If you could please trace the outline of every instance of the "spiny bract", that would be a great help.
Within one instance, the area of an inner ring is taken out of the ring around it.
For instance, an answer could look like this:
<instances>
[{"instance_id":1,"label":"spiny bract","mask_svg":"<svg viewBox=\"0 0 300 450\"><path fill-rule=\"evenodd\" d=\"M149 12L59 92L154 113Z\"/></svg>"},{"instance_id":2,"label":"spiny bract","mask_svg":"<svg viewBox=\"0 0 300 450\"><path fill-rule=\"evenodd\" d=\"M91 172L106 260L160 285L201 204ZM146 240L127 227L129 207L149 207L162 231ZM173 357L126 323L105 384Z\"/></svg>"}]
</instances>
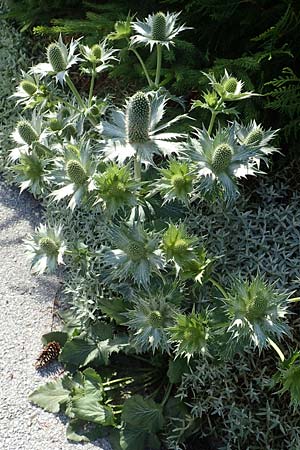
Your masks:
<instances>
[{"instance_id":1,"label":"spiny bract","mask_svg":"<svg viewBox=\"0 0 300 450\"><path fill-rule=\"evenodd\" d=\"M219 144L214 151L212 158L212 165L213 169L216 173L223 172L229 165L231 161L233 155L233 151L230 145L226 144Z\"/></svg>"},{"instance_id":2,"label":"spiny bract","mask_svg":"<svg viewBox=\"0 0 300 450\"><path fill-rule=\"evenodd\" d=\"M162 12L158 12L158 13L154 15L153 19L152 30L152 39L155 40L160 41L164 41L166 38L166 17L164 13Z\"/></svg>"},{"instance_id":3,"label":"spiny bract","mask_svg":"<svg viewBox=\"0 0 300 450\"><path fill-rule=\"evenodd\" d=\"M68 161L66 169L67 173L67 174L71 181L77 185L81 185L85 183L87 179L87 175L85 170L80 162L75 160L72 160Z\"/></svg>"},{"instance_id":4,"label":"spiny bract","mask_svg":"<svg viewBox=\"0 0 300 450\"><path fill-rule=\"evenodd\" d=\"M127 122L127 128L128 140L133 143L138 142L145 142L149 140L149 133L150 111L150 102L146 95L142 92L138 92L129 99L127 110L126 118Z\"/></svg>"},{"instance_id":5,"label":"spiny bract","mask_svg":"<svg viewBox=\"0 0 300 450\"><path fill-rule=\"evenodd\" d=\"M48 47L47 52L47 56L48 60L52 67L55 73L56 72L61 72L65 70L67 65L64 56L60 47L58 43L51 43Z\"/></svg>"}]
</instances>

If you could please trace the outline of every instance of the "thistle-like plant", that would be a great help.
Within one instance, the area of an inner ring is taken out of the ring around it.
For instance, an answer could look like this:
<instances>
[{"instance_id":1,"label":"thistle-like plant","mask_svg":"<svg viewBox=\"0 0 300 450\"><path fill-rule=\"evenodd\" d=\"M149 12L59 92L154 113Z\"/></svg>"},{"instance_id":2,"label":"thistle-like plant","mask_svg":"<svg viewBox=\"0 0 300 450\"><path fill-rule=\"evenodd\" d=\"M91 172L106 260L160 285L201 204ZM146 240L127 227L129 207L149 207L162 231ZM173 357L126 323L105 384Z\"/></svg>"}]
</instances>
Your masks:
<instances>
[{"instance_id":1,"label":"thistle-like plant","mask_svg":"<svg viewBox=\"0 0 300 450\"><path fill-rule=\"evenodd\" d=\"M290 395L291 404L295 410L299 408L300 402L300 352L296 350L291 357L281 363L278 371L274 377L274 381L281 384L282 388L278 391L280 395L281 394L288 392Z\"/></svg>"},{"instance_id":2,"label":"thistle-like plant","mask_svg":"<svg viewBox=\"0 0 300 450\"><path fill-rule=\"evenodd\" d=\"M260 351L270 344L278 353L282 358L282 353L273 341L273 338L279 339L284 335L289 335L289 328L287 324L284 320L288 312L288 301L289 295L285 293L279 293L272 284L268 284L258 276L250 281L245 281L239 280L235 281L231 289L226 295L224 299L224 310L230 322L227 330L231 333L231 345L254 345Z\"/></svg>"},{"instance_id":3,"label":"thistle-like plant","mask_svg":"<svg viewBox=\"0 0 300 450\"><path fill-rule=\"evenodd\" d=\"M160 236L153 232L147 232L141 223L135 223L129 227L124 225L118 226L112 226L108 231L108 235L111 245L115 249L107 249L104 254L104 262L109 268L109 273L106 279L107 281L114 280L131 280L138 285L147 288L150 282L151 276L154 273L161 277L161 272L164 268L165 262L161 251L159 247Z\"/></svg>"},{"instance_id":4,"label":"thistle-like plant","mask_svg":"<svg viewBox=\"0 0 300 450\"><path fill-rule=\"evenodd\" d=\"M176 356L186 357L189 361L192 356L208 354L208 340L210 336L209 325L209 312L197 313L193 310L191 313L187 314L178 313L174 318L174 326L169 327L170 343L175 344Z\"/></svg>"},{"instance_id":5,"label":"thistle-like plant","mask_svg":"<svg viewBox=\"0 0 300 450\"><path fill-rule=\"evenodd\" d=\"M173 261L175 265L177 274L182 267L187 261L195 258L194 247L196 243L196 238L188 235L185 225L181 223L182 224L176 225L171 223L168 228L163 235L162 240L162 248L165 255L167 261Z\"/></svg>"},{"instance_id":6,"label":"thistle-like plant","mask_svg":"<svg viewBox=\"0 0 300 450\"><path fill-rule=\"evenodd\" d=\"M96 173L93 178L93 183L94 195L96 196L96 200L94 204L101 203L105 211L107 211L109 215L113 215L121 209L123 210L126 207L134 207L137 203L137 192L140 187L138 182L134 178L128 165L126 166L120 167L113 163L108 165L102 173Z\"/></svg>"},{"instance_id":7,"label":"thistle-like plant","mask_svg":"<svg viewBox=\"0 0 300 450\"><path fill-rule=\"evenodd\" d=\"M235 123L236 136L240 144L250 148L258 149L264 155L268 156L274 152L278 150L270 144L275 137L279 130L274 130L270 129L265 131L259 123L258 125L254 119L246 126L242 125L244 124ZM267 163L267 159L265 158L265 162Z\"/></svg>"},{"instance_id":8,"label":"thistle-like plant","mask_svg":"<svg viewBox=\"0 0 300 450\"><path fill-rule=\"evenodd\" d=\"M157 350L169 353L171 348L168 333L166 329L173 324L175 315L178 311L171 302L173 297L176 296L176 288L160 288L148 293L142 292L134 296L133 303L133 308L128 311L125 315L128 320L125 324L134 332L132 343L139 352L143 352L152 350L153 354Z\"/></svg>"},{"instance_id":9,"label":"thistle-like plant","mask_svg":"<svg viewBox=\"0 0 300 450\"><path fill-rule=\"evenodd\" d=\"M194 163L194 168L198 178L198 184L195 188L194 195L200 194L201 195L210 194L219 188L220 192L223 196L225 201L230 202L239 194L237 183L237 179L259 173L257 166L254 162L254 158L261 159L263 155L258 148L254 148L239 144L235 136L235 126L234 124L224 128L219 128L212 138L204 127L202 130L195 129L194 135L186 145L186 154L190 160Z\"/></svg>"},{"instance_id":10,"label":"thistle-like plant","mask_svg":"<svg viewBox=\"0 0 300 450\"><path fill-rule=\"evenodd\" d=\"M203 73L209 80L212 87L219 95L223 101L236 101L245 99L250 97L259 95L251 91L243 92L243 88L244 84L241 80L239 80L230 74L229 75L226 69L224 74L218 82L213 74L208 74L204 72Z\"/></svg>"},{"instance_id":11,"label":"thistle-like plant","mask_svg":"<svg viewBox=\"0 0 300 450\"><path fill-rule=\"evenodd\" d=\"M43 95L43 86L40 85L40 77L37 75L32 76L24 71L21 71L22 79L18 86L17 85L16 92L11 96L17 98L16 105L22 104L26 108L34 107L36 105L36 101L37 97Z\"/></svg>"},{"instance_id":12,"label":"thistle-like plant","mask_svg":"<svg viewBox=\"0 0 300 450\"><path fill-rule=\"evenodd\" d=\"M20 192L22 192L26 189L30 190L34 196L37 196L44 192L45 192L45 184L49 182L47 174L45 172L45 166L47 165L47 161L43 158L41 158L37 155L36 151L32 151L30 154L24 153L20 155L19 162L14 168L17 174L17 181L20 182Z\"/></svg>"},{"instance_id":13,"label":"thistle-like plant","mask_svg":"<svg viewBox=\"0 0 300 450\"><path fill-rule=\"evenodd\" d=\"M159 170L161 177L154 182L152 186L152 192L150 192L150 197L151 196L159 192L163 199L163 204L177 200L178 200L185 204L188 204L190 195L193 189L193 182L194 176L188 163L188 162L181 161L171 158L168 162L168 166Z\"/></svg>"},{"instance_id":14,"label":"thistle-like plant","mask_svg":"<svg viewBox=\"0 0 300 450\"><path fill-rule=\"evenodd\" d=\"M92 75L94 70L97 74L106 70L112 66L112 62L118 60L115 55L118 51L117 49L109 48L106 40L103 41L93 45L92 47L85 45L80 45L80 49L81 53L85 60L89 63L86 67L84 66L81 67L82 72L87 73Z\"/></svg>"},{"instance_id":15,"label":"thistle-like plant","mask_svg":"<svg viewBox=\"0 0 300 450\"><path fill-rule=\"evenodd\" d=\"M104 152L107 160L116 160L121 164L127 159L134 158L147 166L150 164L153 165L153 156L156 155L168 156L180 153L181 143L177 141L184 138L184 134L163 131L185 116L181 115L172 120L160 125L159 124L163 117L167 100L164 95L158 94L151 96L142 92L138 92L126 101L125 110L114 110L111 114L111 120L102 122L98 129L107 140L104 146Z\"/></svg>"},{"instance_id":16,"label":"thistle-like plant","mask_svg":"<svg viewBox=\"0 0 300 450\"><path fill-rule=\"evenodd\" d=\"M65 45L60 34L58 41L52 43L48 46L47 51L47 63L41 63L31 68L31 73L40 75L41 77L45 77L47 75L55 75L55 80L63 84L68 76L68 70L75 64L81 60L78 54L74 54L78 46L79 40L74 40L72 39L69 45Z\"/></svg>"},{"instance_id":17,"label":"thistle-like plant","mask_svg":"<svg viewBox=\"0 0 300 450\"><path fill-rule=\"evenodd\" d=\"M55 169L52 173L51 178L56 185L63 186L54 190L50 195L55 201L59 201L66 197L71 197L68 206L72 210L82 202L92 188L92 180L91 178L95 171L96 165L92 158L90 150L90 141L85 141L79 148L73 145L68 145L63 156L55 158L56 171Z\"/></svg>"},{"instance_id":18,"label":"thistle-like plant","mask_svg":"<svg viewBox=\"0 0 300 450\"><path fill-rule=\"evenodd\" d=\"M61 226L48 227L42 224L35 230L35 233L25 240L24 239L25 250L29 258L32 260L31 267L34 273L41 274L47 272L54 272L58 265L64 264L63 257L66 250L66 245L63 239Z\"/></svg>"}]
</instances>

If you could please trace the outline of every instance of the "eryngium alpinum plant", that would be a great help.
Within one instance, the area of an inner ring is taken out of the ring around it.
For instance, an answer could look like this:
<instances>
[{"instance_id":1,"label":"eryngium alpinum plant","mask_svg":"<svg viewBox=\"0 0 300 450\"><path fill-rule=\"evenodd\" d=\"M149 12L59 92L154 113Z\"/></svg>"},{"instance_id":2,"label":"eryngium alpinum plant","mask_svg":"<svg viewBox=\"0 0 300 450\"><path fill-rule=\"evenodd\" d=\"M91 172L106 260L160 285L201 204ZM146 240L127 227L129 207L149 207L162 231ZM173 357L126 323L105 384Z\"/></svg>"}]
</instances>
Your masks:
<instances>
[{"instance_id":1,"label":"eryngium alpinum plant","mask_svg":"<svg viewBox=\"0 0 300 450\"><path fill-rule=\"evenodd\" d=\"M192 202L231 206L239 197L239 179L260 174L267 166L268 159L275 149L271 142L276 132L265 129L254 121L246 124L236 120L222 126L216 122L219 114L237 115L228 102L238 102L256 94L243 91L243 82L227 72L219 81L209 73L210 90L193 107L199 106L211 112L210 124L190 127L187 114L178 114L170 93L159 86L163 52L176 43L174 38L186 28L176 23L180 15L160 12L142 21L133 22L130 48L140 61L149 86L134 93L118 108L94 91L95 79L117 61L118 51L109 47L109 38L91 47L80 45L78 40L65 45L62 38L48 46L46 53L47 62L39 64L23 75L15 95L24 108L32 111L32 118L20 119L13 134L17 146L11 151L11 167L22 190L26 189L45 201L46 211L51 223L53 210L62 221L54 227L41 225L25 244L34 271L41 274L66 263L71 273L72 285L68 290L76 322L67 326L60 359L68 368L85 370L37 390L31 398L36 404L50 409L45 397L57 387L64 396L51 410L63 409L71 419L69 430L73 439L79 439L78 426L94 423L96 435L102 436L103 426L123 450L139 450L144 446L160 448L162 440L171 450L175 442L168 438L177 432L176 449L199 428L189 410L189 398L175 399L175 385L180 385L183 374L191 374L201 365L225 367L228 359L242 352L245 359L254 354L257 359L263 350L284 361L287 348L285 337L292 343L292 333L288 324L289 294L276 291L266 277L234 281L228 286L220 285L221 273L214 273L213 261L222 255L206 255L205 236L191 230L187 218ZM299 390L294 380L294 368L281 369L282 393L291 389L292 404L299 404ZM157 49L156 77L153 81L138 51L139 45ZM77 65L91 80L87 96L76 87L68 71ZM107 398L111 381L118 388L117 401ZM101 376L94 370L102 365L109 366ZM122 390L127 383L134 384L124 395ZM82 289L82 283L89 284L88 292ZM252 379L249 371L242 376Z\"/></svg>"}]
</instances>

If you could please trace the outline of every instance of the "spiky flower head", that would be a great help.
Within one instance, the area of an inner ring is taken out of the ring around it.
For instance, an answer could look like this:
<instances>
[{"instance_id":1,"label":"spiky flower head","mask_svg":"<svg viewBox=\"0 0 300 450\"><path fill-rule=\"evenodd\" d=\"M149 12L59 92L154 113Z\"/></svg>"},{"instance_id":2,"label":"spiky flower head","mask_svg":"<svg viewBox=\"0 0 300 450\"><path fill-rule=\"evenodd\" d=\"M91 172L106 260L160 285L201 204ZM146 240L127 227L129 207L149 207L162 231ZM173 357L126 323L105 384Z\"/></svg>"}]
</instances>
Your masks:
<instances>
[{"instance_id":1,"label":"spiky flower head","mask_svg":"<svg viewBox=\"0 0 300 450\"><path fill-rule=\"evenodd\" d=\"M34 142L38 140L39 138L38 134L31 124L26 120L22 120L17 123L17 125L16 130L20 137L23 141L25 144L30 145Z\"/></svg>"},{"instance_id":2,"label":"spiky flower head","mask_svg":"<svg viewBox=\"0 0 300 450\"><path fill-rule=\"evenodd\" d=\"M34 234L24 241L25 247L25 251L32 260L32 265L31 265L33 272L40 274L47 272L55 272L57 265L64 264L63 260L63 256L66 249L66 246L63 240L62 231L62 226L47 227L44 225L40 225L36 230Z\"/></svg>"},{"instance_id":3,"label":"spiky flower head","mask_svg":"<svg viewBox=\"0 0 300 450\"><path fill-rule=\"evenodd\" d=\"M39 157L36 151L32 151L30 154L24 153L20 154L19 163L13 168L17 173L17 179L20 183L20 189L22 193L26 189L30 190L34 196L36 196L42 193L48 180L48 178L44 170L45 163L44 159Z\"/></svg>"},{"instance_id":4,"label":"spiky flower head","mask_svg":"<svg viewBox=\"0 0 300 450\"><path fill-rule=\"evenodd\" d=\"M66 60L61 47L60 47L58 43L52 43L48 46L47 51L47 57L49 64L51 64L53 71L57 73L60 72L65 71L67 67L67 60Z\"/></svg>"},{"instance_id":5,"label":"spiky flower head","mask_svg":"<svg viewBox=\"0 0 300 450\"><path fill-rule=\"evenodd\" d=\"M138 351L142 352L152 350L154 354L157 349L163 351L169 352L171 347L168 341L168 335L166 328L170 327L173 323L173 318L176 313L176 309L168 299L177 293L172 289L166 290L161 288L150 293L141 292L134 297L133 309L129 310L125 315L128 320L125 324L134 332L132 343Z\"/></svg>"},{"instance_id":6,"label":"spiky flower head","mask_svg":"<svg viewBox=\"0 0 300 450\"><path fill-rule=\"evenodd\" d=\"M114 215L120 208L122 209L127 206L135 207L137 200L136 193L139 188L139 185L133 177L129 166L120 167L116 164L111 164L102 173L97 174L93 177L94 187L94 192L96 196L95 204L100 202L109 215Z\"/></svg>"},{"instance_id":7,"label":"spiky flower head","mask_svg":"<svg viewBox=\"0 0 300 450\"><path fill-rule=\"evenodd\" d=\"M159 236L154 233L147 232L144 228L141 223L134 223L134 225L129 227L124 225L119 227L115 226L111 227L108 231L108 235L112 246L116 249L107 250L104 256L104 261L109 268L109 272L106 281L117 280L121 281L131 279L136 283L145 287L149 285L151 276L154 272L159 275L164 266L164 259L159 248Z\"/></svg>"},{"instance_id":8,"label":"spiky flower head","mask_svg":"<svg viewBox=\"0 0 300 450\"><path fill-rule=\"evenodd\" d=\"M247 136L244 141L244 144L247 145L259 144L263 138L264 136L263 130L259 127L258 127L255 129L251 130Z\"/></svg>"},{"instance_id":9,"label":"spiky flower head","mask_svg":"<svg viewBox=\"0 0 300 450\"><path fill-rule=\"evenodd\" d=\"M36 84L34 82L27 80L22 80L20 84L20 87L30 96L34 95L36 92L38 88Z\"/></svg>"},{"instance_id":10,"label":"spiky flower head","mask_svg":"<svg viewBox=\"0 0 300 450\"><path fill-rule=\"evenodd\" d=\"M183 223L176 225L171 223L168 228L165 232L162 239L162 247L163 251L166 256L166 261L172 260L175 264L176 269L177 273L187 260L193 259L194 255L194 246L196 243L196 239L188 235L186 228Z\"/></svg>"},{"instance_id":11,"label":"spiky flower head","mask_svg":"<svg viewBox=\"0 0 300 450\"><path fill-rule=\"evenodd\" d=\"M83 45L80 45L80 50L82 55L86 61L81 67L82 72L92 74L93 72L99 73L104 71L111 67L113 62L118 60L114 54L119 50L108 47L106 38L103 41L95 44L91 47Z\"/></svg>"},{"instance_id":12,"label":"spiky flower head","mask_svg":"<svg viewBox=\"0 0 300 450\"><path fill-rule=\"evenodd\" d=\"M180 14L181 13L168 13L159 12L148 16L144 21L137 20L136 22L132 22L133 29L136 34L130 38L132 45L139 44L149 45L151 52L155 44L163 45L169 49L170 45L174 45L174 38L181 32L190 28L188 28L183 25L177 26L177 20Z\"/></svg>"},{"instance_id":13,"label":"spiky flower head","mask_svg":"<svg viewBox=\"0 0 300 450\"><path fill-rule=\"evenodd\" d=\"M178 314L174 317L175 323L168 329L171 343L175 344L176 348L176 356L181 356L185 357L189 360L191 357L199 355L207 354L208 352L207 346L209 337L209 325L208 312L200 313L193 311L189 314Z\"/></svg>"},{"instance_id":14,"label":"spiky flower head","mask_svg":"<svg viewBox=\"0 0 300 450\"><path fill-rule=\"evenodd\" d=\"M87 175L86 171L81 163L77 160L72 159L67 162L66 169L66 171L67 175L70 179L76 186L80 186L84 184L87 180Z\"/></svg>"},{"instance_id":15,"label":"spiky flower head","mask_svg":"<svg viewBox=\"0 0 300 450\"><path fill-rule=\"evenodd\" d=\"M284 320L287 314L288 300L289 295L285 293L278 293L273 285L268 284L258 276L252 280L237 280L227 295L224 299L224 310L230 322L228 330L231 334L231 341L232 345L242 346L253 345L261 350L268 345L273 337L279 338L284 334L289 334L289 329Z\"/></svg>"},{"instance_id":16,"label":"spiky flower head","mask_svg":"<svg viewBox=\"0 0 300 450\"><path fill-rule=\"evenodd\" d=\"M114 110L111 114L111 122L103 121L97 128L101 134L106 140L104 151L106 154L106 159L115 160L120 164L132 157L139 156L141 162L147 166L154 164L153 157L156 154L170 157L173 154L178 154L181 149L181 143L176 141L186 136L184 134L167 132L165 130L173 124L186 116L178 116L166 123L160 124L165 112L165 106L167 102L166 96L156 92L148 93L138 92L131 97L126 102L124 110Z\"/></svg>"},{"instance_id":17,"label":"spiky flower head","mask_svg":"<svg viewBox=\"0 0 300 450\"><path fill-rule=\"evenodd\" d=\"M193 176L191 172L190 168L187 162L178 161L173 158L169 160L167 168L160 169L161 178L154 182L153 187L152 193L156 193L159 192L163 198L165 203L176 200L180 200L184 203L188 203L189 197L193 187Z\"/></svg>"},{"instance_id":18,"label":"spiky flower head","mask_svg":"<svg viewBox=\"0 0 300 450\"><path fill-rule=\"evenodd\" d=\"M254 175L259 172L257 165L254 161L254 158L262 158L263 156L259 149L252 149L240 144L236 137L236 125L232 124L225 128L218 128L214 136L210 136L204 127L202 130L195 130L195 134L185 146L188 158L193 162L198 179L195 183L194 198L198 196L206 196L209 198L216 196L222 196L226 202L231 203L238 195L238 191L237 180L248 175Z\"/></svg>"},{"instance_id":19,"label":"spiky flower head","mask_svg":"<svg viewBox=\"0 0 300 450\"><path fill-rule=\"evenodd\" d=\"M142 92L138 92L129 99L127 106L126 113L126 117L127 135L129 143L143 143L149 141L149 134L150 112L150 102L146 94Z\"/></svg>"},{"instance_id":20,"label":"spiky flower head","mask_svg":"<svg viewBox=\"0 0 300 450\"><path fill-rule=\"evenodd\" d=\"M209 80L212 87L219 95L223 101L236 101L259 95L252 92L253 91L246 92L242 92L244 84L242 81L237 79L230 74L229 75L226 69L224 74L218 82L214 75L215 74L209 74L202 72Z\"/></svg>"},{"instance_id":21,"label":"spiky flower head","mask_svg":"<svg viewBox=\"0 0 300 450\"><path fill-rule=\"evenodd\" d=\"M295 410L299 408L300 402L300 352L296 350L291 357L281 363L278 372L274 376L274 380L282 385L282 387L279 391L280 394L284 394L287 391L290 395L290 402Z\"/></svg>"}]
</instances>

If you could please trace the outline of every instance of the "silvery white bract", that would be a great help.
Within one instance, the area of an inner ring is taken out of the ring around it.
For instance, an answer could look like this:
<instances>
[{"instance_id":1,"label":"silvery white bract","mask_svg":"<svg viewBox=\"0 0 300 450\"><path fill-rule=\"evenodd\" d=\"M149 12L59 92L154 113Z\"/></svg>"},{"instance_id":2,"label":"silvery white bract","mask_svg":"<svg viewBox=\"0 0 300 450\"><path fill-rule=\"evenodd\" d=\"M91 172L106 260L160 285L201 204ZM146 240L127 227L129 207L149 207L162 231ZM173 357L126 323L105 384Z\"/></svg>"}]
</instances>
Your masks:
<instances>
[{"instance_id":1,"label":"silvery white bract","mask_svg":"<svg viewBox=\"0 0 300 450\"><path fill-rule=\"evenodd\" d=\"M160 271L164 269L165 262L161 251L159 248L160 237L154 232L147 232L141 223L134 223L133 226L111 226L107 233L113 249L106 250L104 254L104 262L109 268L109 274L105 281L117 280L121 281L130 279L138 285L143 285L146 289L150 282L151 275L155 273L161 277Z\"/></svg>"},{"instance_id":2,"label":"silvery white bract","mask_svg":"<svg viewBox=\"0 0 300 450\"><path fill-rule=\"evenodd\" d=\"M160 124L164 115L167 99L164 95L156 94L151 95L137 92L134 96L127 100L124 110L112 110L110 122L104 120L98 128L101 133L106 140L103 151L107 160L116 160L121 164L130 158L136 157L140 158L141 162L147 166L150 164L153 165L153 155L159 155L167 156L180 153L181 147L181 143L177 141L184 139L185 135L181 133L166 132L165 130L187 115L180 115L167 122Z\"/></svg>"},{"instance_id":3,"label":"silvery white bract","mask_svg":"<svg viewBox=\"0 0 300 450\"><path fill-rule=\"evenodd\" d=\"M152 50L154 45L161 44L169 49L170 45L174 45L174 39L179 33L190 28L183 25L178 25L176 23L180 13L171 13L167 12L166 14L160 12L155 14L150 15L143 21L138 20L132 23L132 26L136 34L130 38L132 45L137 44L142 44L149 45L152 52Z\"/></svg>"},{"instance_id":4,"label":"silvery white bract","mask_svg":"<svg viewBox=\"0 0 300 450\"><path fill-rule=\"evenodd\" d=\"M33 74L37 74L44 78L47 74L54 75L56 80L63 84L69 68L81 60L78 54L75 54L80 39L74 40L72 39L69 45L65 45L63 42L61 35L60 34L58 41L51 43L48 47L47 51L47 55L48 63L41 63L31 68L30 72Z\"/></svg>"},{"instance_id":5,"label":"silvery white bract","mask_svg":"<svg viewBox=\"0 0 300 450\"><path fill-rule=\"evenodd\" d=\"M95 164L91 156L90 147L90 142L88 141L80 145L80 149L73 145L67 146L64 156L55 158L55 164L57 168L52 174L51 178L54 183L61 186L60 188L53 191L50 195L55 201L59 201L66 197L71 197L68 207L74 210L74 208L80 204L83 199L88 193L91 188L91 178L95 171Z\"/></svg>"},{"instance_id":6,"label":"silvery white bract","mask_svg":"<svg viewBox=\"0 0 300 450\"><path fill-rule=\"evenodd\" d=\"M237 280L229 292L223 300L225 305L224 310L230 321L228 329L231 335L232 345L253 345L261 350L268 345L274 346L272 338L281 338L284 334L289 336L289 327L284 321L287 314L289 294L283 293L278 293L274 286L266 284L259 276L250 281Z\"/></svg>"},{"instance_id":7,"label":"silvery white bract","mask_svg":"<svg viewBox=\"0 0 300 450\"><path fill-rule=\"evenodd\" d=\"M63 257L64 253L66 250L66 246L63 240L62 233L62 226L48 227L42 224L36 230L34 234L24 241L27 256L33 260L31 265L33 272L40 274L47 272L54 272L58 264L59 265L64 264Z\"/></svg>"},{"instance_id":8,"label":"silvery white bract","mask_svg":"<svg viewBox=\"0 0 300 450\"><path fill-rule=\"evenodd\" d=\"M241 80L238 80L227 72L226 68L223 77L221 77L220 81L217 81L213 73L208 74L204 72L202 72L209 80L212 87L215 91L219 94L223 101L236 101L259 95L251 91L247 92L242 91L244 84Z\"/></svg>"},{"instance_id":9,"label":"silvery white bract","mask_svg":"<svg viewBox=\"0 0 300 450\"><path fill-rule=\"evenodd\" d=\"M226 128L219 128L213 137L210 137L204 126L202 130L194 129L194 135L185 146L186 150L185 152L188 157L195 165L195 173L198 175L199 185L195 187L195 195L199 189L207 193L211 192L217 187L221 188L224 198L227 202L231 202L238 194L238 188L235 180L250 175L254 175L259 172L253 158L259 158L263 156L260 152L259 149L255 150L244 145L240 145L235 139L235 125L231 125Z\"/></svg>"},{"instance_id":10,"label":"silvery white bract","mask_svg":"<svg viewBox=\"0 0 300 450\"><path fill-rule=\"evenodd\" d=\"M107 45L107 40L103 40L103 41L96 44L91 47L83 45L80 45L80 50L83 57L92 64L93 68L85 67L81 67L82 72L87 73L91 73L94 69L96 73L102 72L113 66L111 65L112 61L118 61L118 59L113 55L120 50L116 49L110 48Z\"/></svg>"}]
</instances>

